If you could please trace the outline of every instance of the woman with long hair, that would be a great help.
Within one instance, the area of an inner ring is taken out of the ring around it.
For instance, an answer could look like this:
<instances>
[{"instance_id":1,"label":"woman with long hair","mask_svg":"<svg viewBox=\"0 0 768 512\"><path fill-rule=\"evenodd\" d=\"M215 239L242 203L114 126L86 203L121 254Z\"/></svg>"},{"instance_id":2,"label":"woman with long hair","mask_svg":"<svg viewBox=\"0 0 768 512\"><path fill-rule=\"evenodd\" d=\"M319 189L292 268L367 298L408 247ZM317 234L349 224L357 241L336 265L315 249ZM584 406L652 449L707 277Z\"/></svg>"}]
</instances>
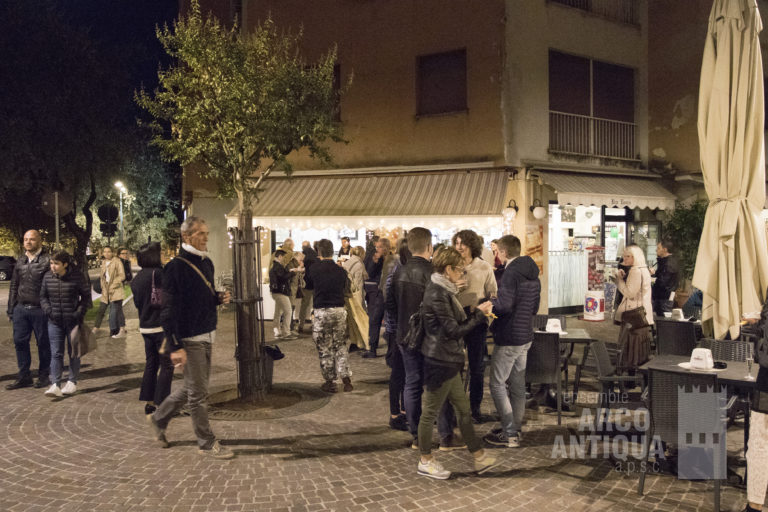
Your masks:
<instances>
[{"instance_id":1,"label":"woman with long hair","mask_svg":"<svg viewBox=\"0 0 768 512\"><path fill-rule=\"evenodd\" d=\"M51 385L45 392L46 396L59 397L76 393L80 367L80 348L72 345L71 332L83 319L86 312L92 305L90 289L90 284L83 273L75 266L71 255L64 251L60 251L50 257L50 270L43 278L40 294L40 304L48 319L48 331L51 348L50 379ZM63 356L66 345L69 357L69 370L67 383L60 388L63 370Z\"/></svg>"},{"instance_id":2,"label":"woman with long hair","mask_svg":"<svg viewBox=\"0 0 768 512\"><path fill-rule=\"evenodd\" d=\"M139 315L139 331L144 339L146 363L140 390L139 400L145 402L145 414L152 414L158 405L170 394L174 368L169 355L160 352L165 337L160 319L163 272L161 258L161 248L159 242L151 242L140 247L137 253L137 261L141 269L130 283L133 294L133 300Z\"/></svg>"},{"instance_id":3,"label":"woman with long hair","mask_svg":"<svg viewBox=\"0 0 768 512\"><path fill-rule=\"evenodd\" d=\"M623 265L629 267L629 271L619 270L616 277L617 290L622 293L623 298L615 314L615 320L619 322L621 326L619 341L619 347L621 351L620 369L629 371L631 373L648 360L650 355L650 326L654 323L651 296L651 276L642 249L636 245L626 247L623 253Z\"/></svg>"}]
</instances>

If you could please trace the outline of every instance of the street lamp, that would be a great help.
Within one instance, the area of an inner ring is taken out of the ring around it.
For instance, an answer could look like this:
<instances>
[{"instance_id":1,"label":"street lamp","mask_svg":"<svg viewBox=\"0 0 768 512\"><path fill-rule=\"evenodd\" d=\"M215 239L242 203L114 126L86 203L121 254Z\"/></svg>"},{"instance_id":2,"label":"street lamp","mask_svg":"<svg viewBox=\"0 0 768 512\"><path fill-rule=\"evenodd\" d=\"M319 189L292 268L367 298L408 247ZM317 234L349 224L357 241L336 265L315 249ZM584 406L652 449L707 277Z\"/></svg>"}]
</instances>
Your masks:
<instances>
[{"instance_id":1,"label":"street lamp","mask_svg":"<svg viewBox=\"0 0 768 512\"><path fill-rule=\"evenodd\" d=\"M113 185L119 190L120 198L119 216L120 220L119 246L123 244L124 235L123 208L123 194L128 192L125 187L120 180Z\"/></svg>"}]
</instances>

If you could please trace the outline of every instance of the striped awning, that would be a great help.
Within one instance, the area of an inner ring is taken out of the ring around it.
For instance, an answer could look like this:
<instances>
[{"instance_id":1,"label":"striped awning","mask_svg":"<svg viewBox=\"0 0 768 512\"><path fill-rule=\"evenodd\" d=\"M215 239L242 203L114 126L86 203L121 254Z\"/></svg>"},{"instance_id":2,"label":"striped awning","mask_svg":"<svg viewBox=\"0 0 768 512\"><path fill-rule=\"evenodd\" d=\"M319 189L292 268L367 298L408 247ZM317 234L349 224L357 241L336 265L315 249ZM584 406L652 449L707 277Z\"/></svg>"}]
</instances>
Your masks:
<instances>
[{"instance_id":1,"label":"striped awning","mask_svg":"<svg viewBox=\"0 0 768 512\"><path fill-rule=\"evenodd\" d=\"M676 197L662 186L658 179L617 176L594 175L571 173L551 173L537 172L546 184L553 188L557 194L558 203L563 204L604 206L617 208L628 207L670 209L674 209Z\"/></svg>"},{"instance_id":2,"label":"striped awning","mask_svg":"<svg viewBox=\"0 0 768 512\"><path fill-rule=\"evenodd\" d=\"M494 223L498 222L505 205L508 172L498 170L463 170L434 173L421 173L386 175L340 175L313 177L303 176L266 180L259 200L253 210L254 219L259 225L285 227L312 219L315 226L321 218L330 225L418 224L420 219L435 219L453 217L484 219L493 219ZM227 217L236 219L237 213L234 209Z\"/></svg>"}]
</instances>

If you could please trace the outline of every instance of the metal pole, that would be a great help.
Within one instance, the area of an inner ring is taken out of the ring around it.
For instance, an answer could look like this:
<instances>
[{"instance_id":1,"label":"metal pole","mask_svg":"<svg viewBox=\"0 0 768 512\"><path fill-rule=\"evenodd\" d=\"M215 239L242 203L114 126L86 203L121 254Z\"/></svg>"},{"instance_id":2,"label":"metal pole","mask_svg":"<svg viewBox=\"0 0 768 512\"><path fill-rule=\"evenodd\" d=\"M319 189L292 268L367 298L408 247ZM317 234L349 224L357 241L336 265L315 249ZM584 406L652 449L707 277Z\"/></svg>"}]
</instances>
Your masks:
<instances>
[{"instance_id":1,"label":"metal pole","mask_svg":"<svg viewBox=\"0 0 768 512\"><path fill-rule=\"evenodd\" d=\"M119 189L120 199L120 212L119 210L120 218L120 230L119 243L122 247L123 243L124 234L123 211L123 192L122 188Z\"/></svg>"},{"instance_id":2,"label":"metal pole","mask_svg":"<svg viewBox=\"0 0 768 512\"><path fill-rule=\"evenodd\" d=\"M55 247L58 252L59 249L59 195L58 191L54 191L55 220Z\"/></svg>"}]
</instances>

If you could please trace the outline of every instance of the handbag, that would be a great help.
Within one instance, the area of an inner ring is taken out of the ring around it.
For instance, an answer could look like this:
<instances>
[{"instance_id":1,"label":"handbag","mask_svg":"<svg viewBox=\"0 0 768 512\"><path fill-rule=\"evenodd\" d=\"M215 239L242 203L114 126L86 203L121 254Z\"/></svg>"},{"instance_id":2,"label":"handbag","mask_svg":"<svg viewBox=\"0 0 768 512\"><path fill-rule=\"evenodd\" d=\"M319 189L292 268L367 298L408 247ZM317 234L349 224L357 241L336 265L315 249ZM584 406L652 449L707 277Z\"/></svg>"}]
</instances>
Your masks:
<instances>
[{"instance_id":1,"label":"handbag","mask_svg":"<svg viewBox=\"0 0 768 512\"><path fill-rule=\"evenodd\" d=\"M71 350L70 357L74 357L79 358L96 349L96 339L92 334L90 329L87 328L81 320L73 328L70 332L70 346Z\"/></svg>"},{"instance_id":2,"label":"handbag","mask_svg":"<svg viewBox=\"0 0 768 512\"><path fill-rule=\"evenodd\" d=\"M627 323L633 329L641 328L650 325L647 321L645 306L641 305L632 309L628 309L621 312L617 311L620 315L619 319L621 323ZM643 279L643 275L641 271L641 282L640 291L642 294ZM624 298L628 303L631 299L625 296Z\"/></svg>"},{"instance_id":3,"label":"handbag","mask_svg":"<svg viewBox=\"0 0 768 512\"><path fill-rule=\"evenodd\" d=\"M155 280L155 272L153 270L151 280L151 287L150 306L155 309L162 309L162 288L156 287Z\"/></svg>"},{"instance_id":4,"label":"handbag","mask_svg":"<svg viewBox=\"0 0 768 512\"><path fill-rule=\"evenodd\" d=\"M408 330L403 339L403 344L409 351L420 351L425 335L425 331L423 323L423 315L422 306L420 305L418 310L410 316L408 324Z\"/></svg>"}]
</instances>

